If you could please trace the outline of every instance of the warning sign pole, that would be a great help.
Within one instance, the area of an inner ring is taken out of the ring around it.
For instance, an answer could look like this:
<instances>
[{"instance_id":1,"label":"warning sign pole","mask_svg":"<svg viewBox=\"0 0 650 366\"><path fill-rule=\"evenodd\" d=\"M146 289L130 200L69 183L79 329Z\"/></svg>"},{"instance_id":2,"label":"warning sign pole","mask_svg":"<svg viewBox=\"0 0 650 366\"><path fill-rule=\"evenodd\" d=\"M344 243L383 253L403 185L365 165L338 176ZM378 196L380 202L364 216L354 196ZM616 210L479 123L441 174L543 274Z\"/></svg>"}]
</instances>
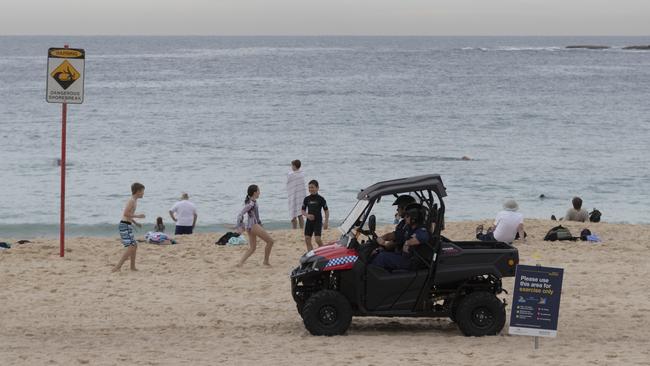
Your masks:
<instances>
[{"instance_id":1,"label":"warning sign pole","mask_svg":"<svg viewBox=\"0 0 650 366\"><path fill-rule=\"evenodd\" d=\"M63 48L48 48L48 59L46 83L46 101L49 103L62 103L62 113L61 158L59 164L61 168L60 214L60 257L64 257L65 253L65 206L66 174L66 142L67 104L83 104L84 88L85 58L85 49L71 49L66 43Z\"/></svg>"},{"instance_id":2,"label":"warning sign pole","mask_svg":"<svg viewBox=\"0 0 650 366\"><path fill-rule=\"evenodd\" d=\"M67 108L67 104L63 102L62 107L62 133L61 164L60 162L61 170L61 188L60 219L60 257L64 257L65 235L65 187L66 165L66 128Z\"/></svg>"},{"instance_id":3,"label":"warning sign pole","mask_svg":"<svg viewBox=\"0 0 650 366\"><path fill-rule=\"evenodd\" d=\"M62 133L61 156L60 166L61 168L61 172L60 215L60 257L64 257L65 239L65 188L66 166L66 131L67 107L67 103L62 103ZM66 43L63 48L67 48L70 46Z\"/></svg>"}]
</instances>

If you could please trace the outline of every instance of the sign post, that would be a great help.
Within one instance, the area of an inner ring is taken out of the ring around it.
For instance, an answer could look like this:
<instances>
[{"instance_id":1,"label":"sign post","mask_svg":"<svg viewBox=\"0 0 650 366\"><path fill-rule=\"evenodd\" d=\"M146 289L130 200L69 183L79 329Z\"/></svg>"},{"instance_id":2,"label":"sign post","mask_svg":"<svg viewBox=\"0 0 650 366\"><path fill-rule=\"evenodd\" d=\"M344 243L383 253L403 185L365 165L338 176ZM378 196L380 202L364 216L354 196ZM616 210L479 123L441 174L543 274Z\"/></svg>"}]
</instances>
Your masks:
<instances>
[{"instance_id":1,"label":"sign post","mask_svg":"<svg viewBox=\"0 0 650 366\"><path fill-rule=\"evenodd\" d=\"M518 265L516 271L509 330L509 334L535 336L535 349L538 348L538 337L556 337L563 276L563 268Z\"/></svg>"},{"instance_id":2,"label":"sign post","mask_svg":"<svg viewBox=\"0 0 650 366\"><path fill-rule=\"evenodd\" d=\"M67 103L78 104L83 103L85 62L85 51L82 49L72 49L65 45L64 48L50 48L48 51L48 60L46 90L46 101L49 103L62 103L62 133L61 156L60 162L61 170L60 217L60 257L64 257L65 237L65 189L66 157Z\"/></svg>"}]
</instances>

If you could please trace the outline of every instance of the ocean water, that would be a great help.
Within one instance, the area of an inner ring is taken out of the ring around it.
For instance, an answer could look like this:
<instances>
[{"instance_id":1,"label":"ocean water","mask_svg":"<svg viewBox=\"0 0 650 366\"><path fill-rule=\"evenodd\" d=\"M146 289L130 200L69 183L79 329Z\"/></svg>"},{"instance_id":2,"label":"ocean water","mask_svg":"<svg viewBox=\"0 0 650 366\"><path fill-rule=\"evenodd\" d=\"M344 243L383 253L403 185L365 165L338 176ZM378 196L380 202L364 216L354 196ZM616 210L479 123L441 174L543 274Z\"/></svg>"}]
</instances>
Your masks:
<instances>
[{"instance_id":1,"label":"ocean water","mask_svg":"<svg viewBox=\"0 0 650 366\"><path fill-rule=\"evenodd\" d=\"M650 44L649 38L619 37L109 37L0 37L0 238L56 235L59 211L61 105L45 103L47 48L64 46L86 49L85 103L68 107L67 223L69 235L114 235L132 182L139 181L147 186L139 207L151 226L158 215L169 225L168 210L183 190L188 192L199 208L199 231L221 230L234 222L249 183L261 185L260 212L263 220L272 228L288 227L285 181L291 159L301 159L308 179L318 179L322 195L328 200L333 225L343 219L355 201L358 190L377 181L430 173L440 174L448 190L447 213L448 220L491 219L506 198L516 198L525 217L562 216L574 195L582 196L586 209L599 208L607 222L650 223L650 102L650 52L622 50L623 45ZM602 44L614 47L607 50L564 49L570 44ZM378 221L389 222L389 213Z\"/></svg>"}]
</instances>

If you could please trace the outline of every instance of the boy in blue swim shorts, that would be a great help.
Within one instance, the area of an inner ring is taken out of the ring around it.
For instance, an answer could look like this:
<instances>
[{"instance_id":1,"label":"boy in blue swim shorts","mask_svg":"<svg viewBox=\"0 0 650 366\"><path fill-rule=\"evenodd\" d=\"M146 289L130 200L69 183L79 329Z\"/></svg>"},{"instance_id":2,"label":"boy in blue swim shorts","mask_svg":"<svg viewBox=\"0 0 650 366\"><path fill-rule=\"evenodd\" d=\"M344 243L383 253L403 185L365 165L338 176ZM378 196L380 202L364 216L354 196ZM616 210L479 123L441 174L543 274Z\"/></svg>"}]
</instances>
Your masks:
<instances>
[{"instance_id":1,"label":"boy in blue swim shorts","mask_svg":"<svg viewBox=\"0 0 650 366\"><path fill-rule=\"evenodd\" d=\"M118 226L120 234L121 241L126 250L118 263L112 270L112 272L120 271L123 264L127 259L130 259L130 268L132 271L136 271L135 262L137 247L137 242L135 239L133 231L133 225L140 227L142 225L134 220L136 218L145 218L145 214L136 214L137 200L143 197L145 188L141 183L133 183L131 186L132 195L125 207L122 218Z\"/></svg>"}]
</instances>

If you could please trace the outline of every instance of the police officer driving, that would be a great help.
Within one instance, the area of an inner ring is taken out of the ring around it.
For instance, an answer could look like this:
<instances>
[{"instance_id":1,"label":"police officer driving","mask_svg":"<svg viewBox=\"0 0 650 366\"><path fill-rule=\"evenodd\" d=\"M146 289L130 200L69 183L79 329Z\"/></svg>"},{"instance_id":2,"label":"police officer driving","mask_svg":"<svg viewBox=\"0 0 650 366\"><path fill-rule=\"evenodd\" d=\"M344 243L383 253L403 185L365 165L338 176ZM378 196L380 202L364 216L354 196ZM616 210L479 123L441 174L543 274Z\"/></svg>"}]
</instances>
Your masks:
<instances>
[{"instance_id":1,"label":"police officer driving","mask_svg":"<svg viewBox=\"0 0 650 366\"><path fill-rule=\"evenodd\" d=\"M377 239L377 243L383 250L392 251L397 247L401 247L404 241L406 226L404 218L407 206L416 202L416 201L411 195L401 195L394 201L393 205L397 207L395 219L399 219L394 231L385 234Z\"/></svg>"}]
</instances>

